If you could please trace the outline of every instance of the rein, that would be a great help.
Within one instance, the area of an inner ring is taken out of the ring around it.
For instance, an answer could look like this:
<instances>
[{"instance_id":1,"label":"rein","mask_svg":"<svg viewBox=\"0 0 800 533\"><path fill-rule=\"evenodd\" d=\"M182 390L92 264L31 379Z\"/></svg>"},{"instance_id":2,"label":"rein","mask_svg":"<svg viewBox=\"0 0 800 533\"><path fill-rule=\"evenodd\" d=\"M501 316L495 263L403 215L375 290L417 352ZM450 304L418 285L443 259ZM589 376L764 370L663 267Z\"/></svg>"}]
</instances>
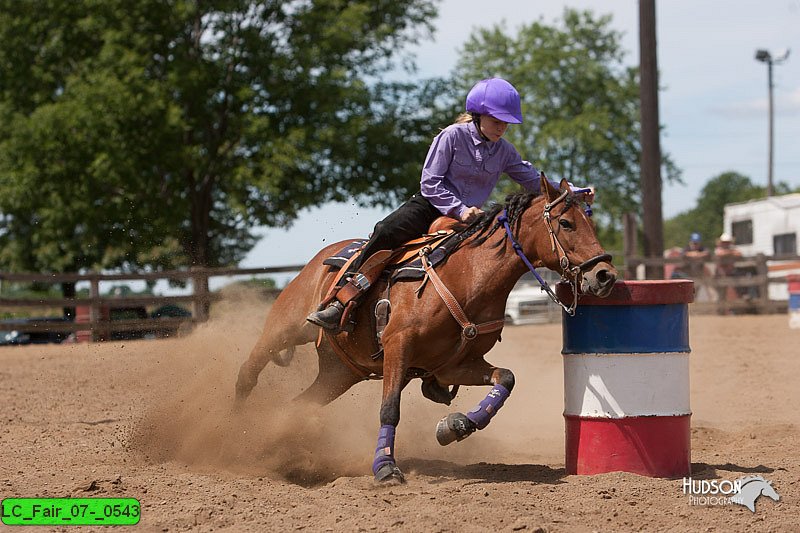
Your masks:
<instances>
[{"instance_id":1,"label":"rein","mask_svg":"<svg viewBox=\"0 0 800 533\"><path fill-rule=\"evenodd\" d=\"M572 199L570 190L566 190L555 200L544 205L543 217L551 240L551 250L559 254L559 264L562 269L562 279L572 285L573 301L569 306L563 303L536 271L524 253L521 246L514 236L510 226L506 208L497 219L498 223L502 223L515 251L553 301L562 307L570 316L574 316L578 299L578 286L581 273L593 267L601 261L611 261L612 255L603 253L577 265L572 264L552 227L551 210L563 201L569 206ZM428 371L425 376L433 375L441 369L453 364L458 364L465 355L468 344L479 335L502 330L506 320L500 319L478 324L473 323L468 317L459 303L442 281L431 264L428 255L432 252L428 246L421 248L419 253L426 275L416 292L420 293L429 279L431 281L437 293L461 328L461 338L453 355L436 367ZM587 216L591 216L590 208L587 208Z\"/></svg>"}]
</instances>

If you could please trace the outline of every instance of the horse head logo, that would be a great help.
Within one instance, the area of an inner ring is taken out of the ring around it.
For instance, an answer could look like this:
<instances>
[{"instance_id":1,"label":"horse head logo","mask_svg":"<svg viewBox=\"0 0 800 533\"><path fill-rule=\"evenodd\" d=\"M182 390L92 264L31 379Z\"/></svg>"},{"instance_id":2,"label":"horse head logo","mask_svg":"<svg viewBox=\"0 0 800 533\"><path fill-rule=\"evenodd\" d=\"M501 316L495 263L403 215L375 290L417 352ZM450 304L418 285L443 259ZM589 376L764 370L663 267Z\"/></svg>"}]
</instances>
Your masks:
<instances>
[{"instance_id":1,"label":"horse head logo","mask_svg":"<svg viewBox=\"0 0 800 533\"><path fill-rule=\"evenodd\" d=\"M763 495L769 497L775 501L779 501L780 497L776 491L772 486L772 482L764 479L762 476L748 476L737 480L741 485L740 491L735 495L731 497L731 502L747 507L751 512L755 512L755 503L758 498Z\"/></svg>"}]
</instances>

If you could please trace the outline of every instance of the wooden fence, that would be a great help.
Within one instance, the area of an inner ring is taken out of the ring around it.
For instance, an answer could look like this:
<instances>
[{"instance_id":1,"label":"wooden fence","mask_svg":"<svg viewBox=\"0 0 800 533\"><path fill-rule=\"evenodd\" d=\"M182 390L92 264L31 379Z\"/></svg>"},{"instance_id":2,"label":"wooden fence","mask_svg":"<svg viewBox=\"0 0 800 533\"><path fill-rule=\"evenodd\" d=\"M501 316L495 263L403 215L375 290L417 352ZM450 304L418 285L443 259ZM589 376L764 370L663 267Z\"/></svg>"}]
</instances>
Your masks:
<instances>
[{"instance_id":1,"label":"wooden fence","mask_svg":"<svg viewBox=\"0 0 800 533\"><path fill-rule=\"evenodd\" d=\"M695 283L695 301L690 307L692 312L725 314L740 313L766 314L787 312L788 299L770 297L779 291L777 287L786 283L791 272L800 272L800 255L780 255L770 256L759 254L751 257L711 257L704 259L627 257L625 261L625 279L643 279L646 267L660 267L666 270L666 277L670 278L670 271L680 273L677 277L692 279ZM728 276L721 273L729 269L720 267L729 267L732 273Z\"/></svg>"},{"instance_id":2,"label":"wooden fence","mask_svg":"<svg viewBox=\"0 0 800 533\"><path fill-rule=\"evenodd\" d=\"M103 339L116 332L147 331L159 332L176 330L184 324L207 321L210 304L218 297L209 291L209 279L215 277L233 277L292 272L298 272L305 265L294 265L279 267L251 268L198 268L158 272L113 274L91 273L82 274L64 273L45 274L33 273L0 273L0 285L6 282L50 284L89 282L89 297L61 298L9 298L0 293L0 309L37 308L41 309L68 308L79 310L88 310L88 313L75 313L76 321L27 320L22 326L18 321L0 321L0 330L21 329L36 332L86 332L91 339ZM153 281L168 280L191 282L192 294L167 296L101 296L99 283L117 281ZM111 320L108 310L142 308L148 306L161 306L169 304L184 304L191 308L191 317L175 317Z\"/></svg>"},{"instance_id":3,"label":"wooden fence","mask_svg":"<svg viewBox=\"0 0 800 533\"><path fill-rule=\"evenodd\" d=\"M4 297L0 290L0 309L33 308L68 308L89 310L75 321L51 321L39 320L25 321L24 328L29 331L54 332L86 332L91 339L106 339L111 333L137 331L174 331L185 324L207 321L211 303L219 297L209 292L209 279L215 277L234 277L299 272L304 264L279 267L251 268L204 268L144 273L108 274L97 273L73 274L0 273L0 285L5 282L52 284L89 282L89 297L28 299ZM787 283L787 275L783 273L792 269L800 273L800 256L759 256L730 258L724 262L732 263L737 276L720 276L718 270L721 258L698 261L684 258L662 258L626 257L624 266L618 265L625 273L625 279L642 279L646 267L654 266L670 269L681 268L696 285L696 298L691 311L701 313L764 313L787 312L787 300L770 298L770 285ZM154 281L170 280L191 282L192 294L167 296L101 296L99 283L117 281ZM139 308L181 303L191 307L191 317L142 318L136 319L111 320L106 310ZM6 330L20 327L18 322L0 321L0 329Z\"/></svg>"}]
</instances>

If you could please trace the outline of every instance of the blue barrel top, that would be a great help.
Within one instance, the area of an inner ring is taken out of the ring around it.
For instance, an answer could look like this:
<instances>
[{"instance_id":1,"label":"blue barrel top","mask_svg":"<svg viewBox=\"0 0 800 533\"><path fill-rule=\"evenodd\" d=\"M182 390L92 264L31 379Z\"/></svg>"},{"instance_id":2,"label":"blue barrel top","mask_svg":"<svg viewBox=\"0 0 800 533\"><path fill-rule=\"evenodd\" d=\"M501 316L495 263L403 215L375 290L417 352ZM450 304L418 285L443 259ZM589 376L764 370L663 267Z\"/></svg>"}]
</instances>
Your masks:
<instances>
[{"instance_id":1,"label":"blue barrel top","mask_svg":"<svg viewBox=\"0 0 800 533\"><path fill-rule=\"evenodd\" d=\"M563 325L563 354L663 353L676 352L689 352L688 303L693 302L694 286L691 280L649 280L645 281L618 281L606 299L588 295L579 296L575 317L564 314ZM569 284L559 283L556 290L560 299L571 302L572 292Z\"/></svg>"}]
</instances>

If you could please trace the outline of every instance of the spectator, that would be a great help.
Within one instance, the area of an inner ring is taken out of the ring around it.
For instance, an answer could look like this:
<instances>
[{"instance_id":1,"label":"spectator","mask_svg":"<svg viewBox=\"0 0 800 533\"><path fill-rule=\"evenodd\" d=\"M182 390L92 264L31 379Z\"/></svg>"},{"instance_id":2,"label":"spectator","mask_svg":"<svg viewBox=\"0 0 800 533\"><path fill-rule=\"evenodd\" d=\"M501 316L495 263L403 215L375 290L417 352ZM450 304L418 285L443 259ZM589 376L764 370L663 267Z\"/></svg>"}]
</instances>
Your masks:
<instances>
[{"instance_id":1,"label":"spectator","mask_svg":"<svg viewBox=\"0 0 800 533\"><path fill-rule=\"evenodd\" d=\"M733 237L727 233L723 233L717 240L714 252L716 271L716 276L732 276L735 272L735 259L741 257L741 253L734 247L735 241Z\"/></svg>"},{"instance_id":2,"label":"spectator","mask_svg":"<svg viewBox=\"0 0 800 533\"><path fill-rule=\"evenodd\" d=\"M684 248L684 256L692 258L704 258L708 257L708 252L702 242L702 237L699 233L695 232L691 234L689 242L686 248Z\"/></svg>"},{"instance_id":3,"label":"spectator","mask_svg":"<svg viewBox=\"0 0 800 533\"><path fill-rule=\"evenodd\" d=\"M715 277L719 279L727 277L732 277L737 275L735 261L741 257L741 253L734 246L735 240L729 233L723 233L717 240L714 252L715 268ZM735 287L731 285L718 286L719 301L729 301L738 299L739 296Z\"/></svg>"},{"instance_id":4,"label":"spectator","mask_svg":"<svg viewBox=\"0 0 800 533\"><path fill-rule=\"evenodd\" d=\"M682 251L682 256L684 260L676 270L672 274L671 278L681 278L696 279L703 278L705 274L704 263L709 257L709 253L703 244L701 235L696 232L692 233L688 244Z\"/></svg>"}]
</instances>

